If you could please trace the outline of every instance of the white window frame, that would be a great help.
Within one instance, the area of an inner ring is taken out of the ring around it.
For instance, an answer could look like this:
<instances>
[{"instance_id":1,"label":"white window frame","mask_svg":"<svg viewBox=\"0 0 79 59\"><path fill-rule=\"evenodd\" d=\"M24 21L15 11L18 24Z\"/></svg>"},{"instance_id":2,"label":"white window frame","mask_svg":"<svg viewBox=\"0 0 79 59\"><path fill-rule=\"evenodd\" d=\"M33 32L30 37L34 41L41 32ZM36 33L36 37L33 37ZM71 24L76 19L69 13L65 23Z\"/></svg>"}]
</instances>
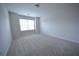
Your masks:
<instances>
[{"instance_id":1,"label":"white window frame","mask_svg":"<svg viewBox=\"0 0 79 59\"><path fill-rule=\"evenodd\" d=\"M36 28L36 22L33 18L33 20L27 19L23 19L21 18L19 19L20 31L24 31L35 30ZM25 21L25 22L30 21L34 21L34 26L33 24L34 28L35 29L32 29L28 26L30 26L29 22L27 25L23 23L21 23ZM23 20L24 21L22 21L22 20ZM22 28L22 26L23 26L23 27ZM25 27L27 28L24 28Z\"/></svg>"}]
</instances>

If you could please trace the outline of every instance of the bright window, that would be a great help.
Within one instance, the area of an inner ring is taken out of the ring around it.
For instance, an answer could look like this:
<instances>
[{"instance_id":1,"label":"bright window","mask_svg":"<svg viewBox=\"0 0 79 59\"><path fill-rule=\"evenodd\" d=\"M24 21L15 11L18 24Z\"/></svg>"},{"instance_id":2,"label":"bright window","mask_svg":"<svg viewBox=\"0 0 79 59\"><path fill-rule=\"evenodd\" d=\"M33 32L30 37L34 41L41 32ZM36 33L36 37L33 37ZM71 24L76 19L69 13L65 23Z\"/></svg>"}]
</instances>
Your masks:
<instances>
[{"instance_id":1,"label":"bright window","mask_svg":"<svg viewBox=\"0 0 79 59\"><path fill-rule=\"evenodd\" d=\"M23 19L19 19L20 26L20 30L23 31L30 30L34 30L35 28L35 23L34 25L35 21L33 20Z\"/></svg>"}]
</instances>

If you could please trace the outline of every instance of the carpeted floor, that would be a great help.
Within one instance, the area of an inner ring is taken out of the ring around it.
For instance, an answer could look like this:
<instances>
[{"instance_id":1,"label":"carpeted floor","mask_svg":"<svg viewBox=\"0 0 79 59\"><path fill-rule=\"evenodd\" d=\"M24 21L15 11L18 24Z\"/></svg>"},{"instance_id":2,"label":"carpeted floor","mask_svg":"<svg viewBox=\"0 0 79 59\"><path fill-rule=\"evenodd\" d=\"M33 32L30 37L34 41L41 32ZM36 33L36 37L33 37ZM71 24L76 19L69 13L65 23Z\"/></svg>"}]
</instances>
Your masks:
<instances>
[{"instance_id":1,"label":"carpeted floor","mask_svg":"<svg viewBox=\"0 0 79 59\"><path fill-rule=\"evenodd\" d=\"M33 35L26 37L21 38L13 41L13 43L7 54L9 56L75 56L79 55L79 44L64 40L53 37L47 36L48 35L43 35L35 34L37 35Z\"/></svg>"}]
</instances>

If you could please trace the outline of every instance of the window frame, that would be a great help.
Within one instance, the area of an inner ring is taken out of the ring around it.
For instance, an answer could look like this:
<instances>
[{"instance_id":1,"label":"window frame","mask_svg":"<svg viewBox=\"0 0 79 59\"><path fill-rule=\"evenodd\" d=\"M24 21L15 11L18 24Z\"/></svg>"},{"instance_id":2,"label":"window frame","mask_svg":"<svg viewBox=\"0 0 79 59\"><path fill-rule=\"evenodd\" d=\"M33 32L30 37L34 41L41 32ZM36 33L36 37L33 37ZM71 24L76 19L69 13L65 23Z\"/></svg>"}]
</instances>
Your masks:
<instances>
[{"instance_id":1,"label":"window frame","mask_svg":"<svg viewBox=\"0 0 79 59\"><path fill-rule=\"evenodd\" d=\"M35 31L36 29L36 20L34 19L29 19L23 18L19 18L19 22L20 30L21 32L26 31ZM28 20L33 20L34 22L34 29L29 29L31 30L27 29L29 30L21 30L21 26L20 21L21 19Z\"/></svg>"}]
</instances>

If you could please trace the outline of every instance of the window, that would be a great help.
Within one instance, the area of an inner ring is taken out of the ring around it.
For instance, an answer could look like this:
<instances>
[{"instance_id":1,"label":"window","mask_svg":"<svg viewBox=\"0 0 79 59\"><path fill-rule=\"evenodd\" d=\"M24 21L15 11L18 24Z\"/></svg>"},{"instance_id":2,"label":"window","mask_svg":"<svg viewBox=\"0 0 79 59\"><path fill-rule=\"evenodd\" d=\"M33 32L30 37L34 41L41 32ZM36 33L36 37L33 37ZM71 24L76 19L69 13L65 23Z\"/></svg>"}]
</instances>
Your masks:
<instances>
[{"instance_id":1,"label":"window","mask_svg":"<svg viewBox=\"0 0 79 59\"><path fill-rule=\"evenodd\" d=\"M35 28L35 21L33 20L23 19L19 19L20 26L20 30L23 31L30 30L34 30Z\"/></svg>"}]
</instances>

